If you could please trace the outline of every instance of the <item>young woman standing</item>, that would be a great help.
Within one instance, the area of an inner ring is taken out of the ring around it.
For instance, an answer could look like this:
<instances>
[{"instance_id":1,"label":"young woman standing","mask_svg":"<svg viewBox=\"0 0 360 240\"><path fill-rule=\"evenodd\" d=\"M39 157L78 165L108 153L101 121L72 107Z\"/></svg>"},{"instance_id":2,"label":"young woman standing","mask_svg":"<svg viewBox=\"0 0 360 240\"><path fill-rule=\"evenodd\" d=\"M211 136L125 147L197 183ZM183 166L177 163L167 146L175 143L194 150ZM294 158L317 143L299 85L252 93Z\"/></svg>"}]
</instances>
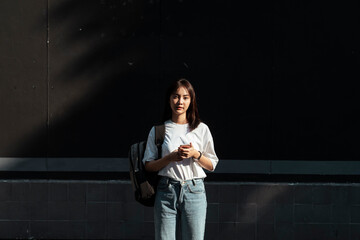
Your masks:
<instances>
[{"instance_id":1,"label":"young woman standing","mask_svg":"<svg viewBox=\"0 0 360 240\"><path fill-rule=\"evenodd\" d=\"M218 160L214 148L213 138L207 125L200 120L196 102L195 92L193 86L185 79L180 79L170 86L167 94L167 98L165 116L165 136L162 148L162 158L158 159L158 152L155 143L155 130L153 127L149 134L145 154L143 160L147 171L157 171L161 177L158 185L154 209L155 235L155 239L170 240L180 239L187 240L200 240L204 239L207 202L203 180L206 176L204 169L211 171L215 170Z\"/></svg>"}]
</instances>

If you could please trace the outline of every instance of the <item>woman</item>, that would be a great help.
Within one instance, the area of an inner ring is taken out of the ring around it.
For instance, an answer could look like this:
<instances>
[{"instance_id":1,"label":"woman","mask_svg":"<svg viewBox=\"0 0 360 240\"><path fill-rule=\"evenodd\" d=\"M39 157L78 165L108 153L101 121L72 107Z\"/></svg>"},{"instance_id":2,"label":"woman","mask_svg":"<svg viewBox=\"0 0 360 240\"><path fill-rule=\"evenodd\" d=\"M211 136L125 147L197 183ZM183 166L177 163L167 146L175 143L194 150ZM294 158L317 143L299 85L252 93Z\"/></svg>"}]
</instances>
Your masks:
<instances>
[{"instance_id":1,"label":"woman","mask_svg":"<svg viewBox=\"0 0 360 240\"><path fill-rule=\"evenodd\" d=\"M157 148L154 142L155 134L155 130L153 127L149 134L146 149L143 160L147 171L157 171L161 177L158 185L154 209L155 235L156 239L168 240L177 239L185 239L200 240L204 238L207 203L203 180L206 176L203 168L210 171L214 170L218 162L211 133L207 125L201 122L199 116L196 101L195 92L190 82L185 79L180 79L170 86L167 95L167 99L165 115L165 136L162 148L161 158L157 160L158 156Z\"/></svg>"}]
</instances>

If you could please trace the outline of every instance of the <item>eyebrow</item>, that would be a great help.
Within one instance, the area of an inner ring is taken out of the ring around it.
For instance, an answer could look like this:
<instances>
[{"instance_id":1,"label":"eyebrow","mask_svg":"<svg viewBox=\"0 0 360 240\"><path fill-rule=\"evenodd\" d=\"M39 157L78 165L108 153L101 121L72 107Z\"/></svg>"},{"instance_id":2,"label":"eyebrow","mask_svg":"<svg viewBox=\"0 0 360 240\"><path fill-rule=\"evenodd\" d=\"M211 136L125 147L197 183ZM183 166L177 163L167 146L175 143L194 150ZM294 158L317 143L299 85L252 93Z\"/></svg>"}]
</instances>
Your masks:
<instances>
[{"instance_id":1,"label":"eyebrow","mask_svg":"<svg viewBox=\"0 0 360 240\"><path fill-rule=\"evenodd\" d=\"M172 95L180 96L180 95L175 93ZM188 94L184 94L186 95L182 95L185 96L191 96Z\"/></svg>"}]
</instances>

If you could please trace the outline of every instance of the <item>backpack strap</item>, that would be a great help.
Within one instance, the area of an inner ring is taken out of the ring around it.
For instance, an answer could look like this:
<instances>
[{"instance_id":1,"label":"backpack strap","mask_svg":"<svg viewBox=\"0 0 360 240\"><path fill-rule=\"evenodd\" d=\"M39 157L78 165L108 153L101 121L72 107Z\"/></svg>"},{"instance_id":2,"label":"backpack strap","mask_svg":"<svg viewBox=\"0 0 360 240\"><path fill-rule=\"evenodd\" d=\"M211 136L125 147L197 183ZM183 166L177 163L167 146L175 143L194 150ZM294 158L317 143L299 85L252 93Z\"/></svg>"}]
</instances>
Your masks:
<instances>
[{"instance_id":1,"label":"backpack strap","mask_svg":"<svg viewBox=\"0 0 360 240\"><path fill-rule=\"evenodd\" d=\"M158 149L158 158L161 158L162 148L162 144L164 140L165 134L165 124L161 125L155 126L155 143Z\"/></svg>"}]
</instances>

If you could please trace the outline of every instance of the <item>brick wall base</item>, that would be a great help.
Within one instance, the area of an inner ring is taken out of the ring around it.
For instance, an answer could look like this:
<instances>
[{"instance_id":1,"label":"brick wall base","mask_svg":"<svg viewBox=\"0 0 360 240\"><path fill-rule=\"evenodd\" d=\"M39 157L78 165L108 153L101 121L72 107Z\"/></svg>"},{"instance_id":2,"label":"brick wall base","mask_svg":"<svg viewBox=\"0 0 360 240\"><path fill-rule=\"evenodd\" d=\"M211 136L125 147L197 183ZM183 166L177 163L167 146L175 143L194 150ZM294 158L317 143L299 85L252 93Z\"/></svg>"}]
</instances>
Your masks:
<instances>
[{"instance_id":1,"label":"brick wall base","mask_svg":"<svg viewBox=\"0 0 360 240\"><path fill-rule=\"evenodd\" d=\"M208 200L208 207L206 233L206 239L262 239L266 240L275 239L297 240L312 239L360 239L360 184L295 183L276 183L212 182L206 182L206 188ZM21 239L154 239L153 220L153 208L144 207L134 201L132 188L129 181L44 180L0 180L0 239L14 238Z\"/></svg>"}]
</instances>

